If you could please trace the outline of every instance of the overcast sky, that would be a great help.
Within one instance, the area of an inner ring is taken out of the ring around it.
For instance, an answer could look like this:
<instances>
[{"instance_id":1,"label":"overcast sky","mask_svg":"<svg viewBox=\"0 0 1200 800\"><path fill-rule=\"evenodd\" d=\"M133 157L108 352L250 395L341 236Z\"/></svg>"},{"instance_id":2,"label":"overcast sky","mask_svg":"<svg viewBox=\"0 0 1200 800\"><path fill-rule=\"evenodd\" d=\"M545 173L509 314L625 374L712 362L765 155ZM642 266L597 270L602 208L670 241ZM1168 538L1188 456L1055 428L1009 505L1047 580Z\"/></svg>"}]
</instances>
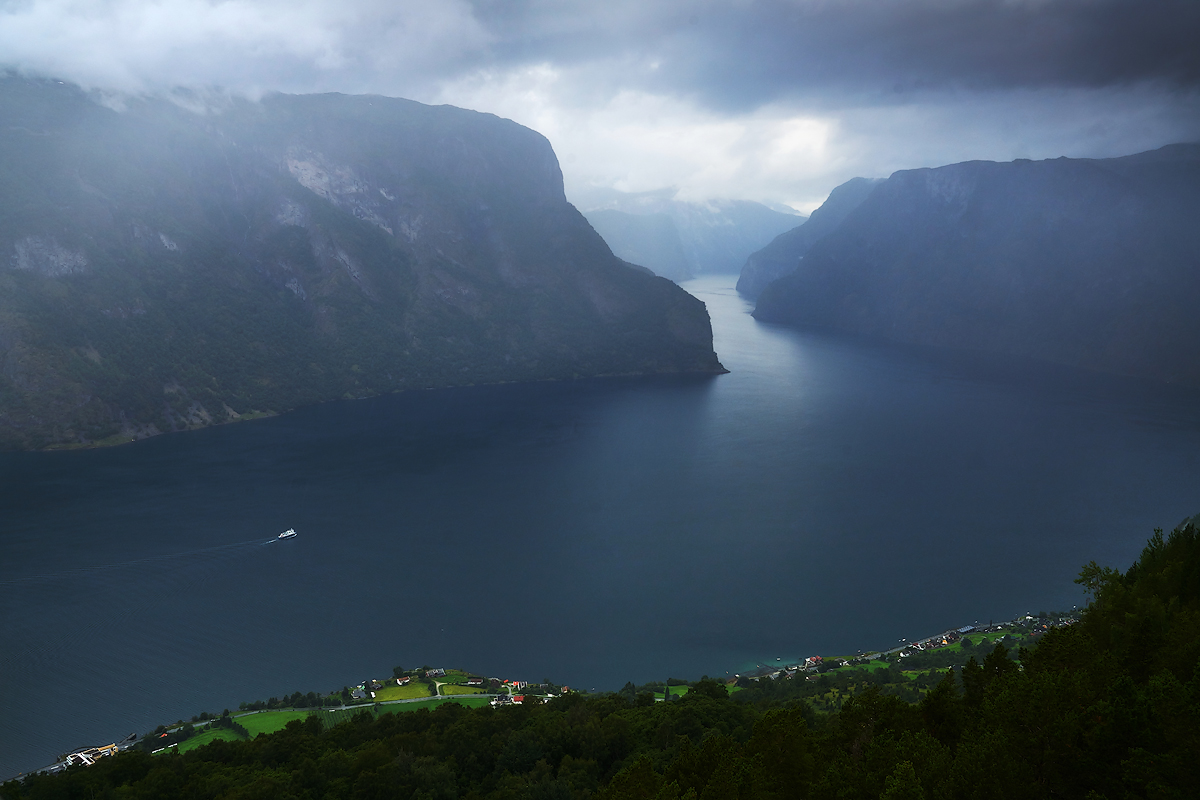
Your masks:
<instances>
[{"instance_id":1,"label":"overcast sky","mask_svg":"<svg viewBox=\"0 0 1200 800\"><path fill-rule=\"evenodd\" d=\"M1177 141L1200 141L1200 2L1194 0L746 0L720 2L474 0L0 0L0 64L29 72L69 79L93 88L146 92L176 87L220 87L240 93L333 91L378 93L493 112L530 126L550 138L562 163L569 195L586 207L589 186L639 191L675 185L683 198L735 197L812 209L837 184L853 176L883 177L895 170L967 160L1122 155Z\"/></svg>"}]
</instances>

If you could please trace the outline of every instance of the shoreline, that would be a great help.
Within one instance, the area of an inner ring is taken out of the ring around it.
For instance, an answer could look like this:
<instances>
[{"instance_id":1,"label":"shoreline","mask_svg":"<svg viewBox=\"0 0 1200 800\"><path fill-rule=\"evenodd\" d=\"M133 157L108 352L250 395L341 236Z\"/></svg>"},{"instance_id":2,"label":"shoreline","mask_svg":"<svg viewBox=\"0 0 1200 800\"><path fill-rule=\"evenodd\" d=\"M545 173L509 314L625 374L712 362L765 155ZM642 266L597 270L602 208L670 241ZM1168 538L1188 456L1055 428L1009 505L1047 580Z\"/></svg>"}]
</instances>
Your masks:
<instances>
[{"instance_id":1,"label":"shoreline","mask_svg":"<svg viewBox=\"0 0 1200 800\"><path fill-rule=\"evenodd\" d=\"M527 380L508 380L454 384L397 389L358 397L337 397L292 407L279 411L249 411L223 421L173 430L161 431L156 428L154 433L118 433L100 440L85 442L60 442L37 448L0 449L0 452L19 453L49 453L87 451L131 445L146 440L174 434L183 434L282 416L306 409L333 403L363 401L416 392L427 392L482 387L574 382L592 380L668 377L673 376L716 377L732 373L718 361L716 369L694 370L664 370L649 372L605 373L596 375L538 378Z\"/></svg>"},{"instance_id":2,"label":"shoreline","mask_svg":"<svg viewBox=\"0 0 1200 800\"><path fill-rule=\"evenodd\" d=\"M972 626L950 629L885 650L863 651L847 656L810 657L806 659L777 659L777 665L758 664L754 669L743 672L730 673L733 677L723 681L728 686L736 686L739 679L755 680L765 677L777 680L781 674L788 679L804 674L811 680L813 675L860 667L872 669L871 664L876 661L886 662L891 655L935 651L952 645L958 640L950 641L950 635L966 636L984 633L983 641L988 641L988 634L1028 636L1039 634L1052 627L1072 624L1077 621L1077 612L1052 612L1044 617L1027 614L978 628ZM241 709L228 717L235 720L266 714L303 712L307 716L322 713L344 714L348 712L376 710L380 707L421 703L437 704L481 698L511 697L518 689L507 692L476 692L461 694L440 694L440 688L446 683L436 683L436 695L386 700L368 700L335 706L281 706L273 708ZM197 730L209 728L222 717L213 716L207 719L179 722L158 728L168 732L190 725ZM58 761L47 766L19 773L7 780L20 779L32 774L62 771L68 764ZM128 750L154 733L132 734L114 745L120 751ZM1043 618L1048 621L1040 624L1041 630L1025 632L1013 628L1035 628ZM156 754L176 747L181 741L150 752ZM617 690L606 690L595 694L612 694ZM677 687L686 690L694 681Z\"/></svg>"}]
</instances>

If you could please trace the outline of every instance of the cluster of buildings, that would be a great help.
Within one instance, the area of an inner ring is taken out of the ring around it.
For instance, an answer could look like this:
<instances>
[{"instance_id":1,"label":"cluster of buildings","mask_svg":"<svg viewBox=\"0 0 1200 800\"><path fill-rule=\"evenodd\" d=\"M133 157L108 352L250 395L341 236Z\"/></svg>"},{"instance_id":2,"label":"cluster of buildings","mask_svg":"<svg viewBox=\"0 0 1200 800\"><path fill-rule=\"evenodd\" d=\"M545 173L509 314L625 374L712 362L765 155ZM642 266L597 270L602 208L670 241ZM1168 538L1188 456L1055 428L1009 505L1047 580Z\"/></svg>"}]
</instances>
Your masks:
<instances>
[{"instance_id":1,"label":"cluster of buildings","mask_svg":"<svg viewBox=\"0 0 1200 800\"><path fill-rule=\"evenodd\" d=\"M1020 625L1032 635L1036 636L1055 628L1068 626L1079 622L1078 618L1071 616L1062 616L1055 618L1026 616L1022 618L1018 618L1015 622Z\"/></svg>"},{"instance_id":2,"label":"cluster of buildings","mask_svg":"<svg viewBox=\"0 0 1200 800\"><path fill-rule=\"evenodd\" d=\"M94 764L101 758L114 755L123 750L127 750L137 742L137 737L136 733L132 733L119 743L81 749L64 755L54 764L36 771L44 773L56 773L76 765L90 766Z\"/></svg>"},{"instance_id":3,"label":"cluster of buildings","mask_svg":"<svg viewBox=\"0 0 1200 800\"><path fill-rule=\"evenodd\" d=\"M516 680L503 680L478 676L467 677L464 685L475 688L501 687L508 693L497 699L501 705L520 701L525 695L517 694L530 686L529 682ZM356 700L375 699L377 691L384 687L382 682L372 679L363 682L352 690L351 697ZM445 678L447 673L444 668L434 668L426 671L425 676L430 679ZM410 684L413 680L412 676L406 675L394 679L396 685L402 687ZM563 687L564 692L569 691L568 687Z\"/></svg>"},{"instance_id":4,"label":"cluster of buildings","mask_svg":"<svg viewBox=\"0 0 1200 800\"><path fill-rule=\"evenodd\" d=\"M975 626L965 626L959 629L948 631L923 640L910 643L898 650L899 657L903 658L920 652L943 647L959 642L965 634L978 631Z\"/></svg>"},{"instance_id":5,"label":"cluster of buildings","mask_svg":"<svg viewBox=\"0 0 1200 800\"><path fill-rule=\"evenodd\" d=\"M1038 616L1024 615L1010 621L979 626L970 625L947 631L919 641L905 642L902 646L889 651L903 658L914 654L955 644L969 633L1024 632L1036 636L1057 627L1061 627L1079 622L1075 616L1042 614ZM861 654L848 659L839 659L835 661L818 656L809 657L796 664L774 667L763 666L744 674L738 674L729 680L731 684L743 677L753 678L768 677L773 679L790 678L807 673L807 679L815 681L818 673L829 668L858 666L880 657L882 653Z\"/></svg>"},{"instance_id":6,"label":"cluster of buildings","mask_svg":"<svg viewBox=\"0 0 1200 800\"><path fill-rule=\"evenodd\" d=\"M824 669L849 666L860 663L865 663L870 657L857 658L853 660L835 659L827 660L820 656L811 656L796 664L784 665L777 668L762 666L744 675L738 673L727 682L733 684L743 677L754 679L768 677L774 680L784 678L789 679L807 673L809 679L815 679L817 673Z\"/></svg>"},{"instance_id":7,"label":"cluster of buildings","mask_svg":"<svg viewBox=\"0 0 1200 800\"><path fill-rule=\"evenodd\" d=\"M509 695L503 694L493 697L490 703L492 707L497 707L514 704L535 703L539 702L544 703L548 703L556 696L552 694L541 696L529 694L519 694Z\"/></svg>"},{"instance_id":8,"label":"cluster of buildings","mask_svg":"<svg viewBox=\"0 0 1200 800\"><path fill-rule=\"evenodd\" d=\"M376 679L369 679L355 687L351 692L351 697L358 700L367 699L368 695L372 699L374 699L377 691L383 688L383 684Z\"/></svg>"},{"instance_id":9,"label":"cluster of buildings","mask_svg":"<svg viewBox=\"0 0 1200 800\"><path fill-rule=\"evenodd\" d=\"M555 697L570 693L571 689L567 686L561 687L557 696L550 689L554 688L548 684L533 685L525 681L507 680L500 681L494 678L490 680L508 689L508 693L494 696L490 703L494 707L515 704L531 703L538 702L547 703ZM524 691L528 689L543 690L545 694L537 695Z\"/></svg>"},{"instance_id":10,"label":"cluster of buildings","mask_svg":"<svg viewBox=\"0 0 1200 800\"><path fill-rule=\"evenodd\" d=\"M66 766L83 765L90 766L96 762L99 758L109 756L116 755L118 751L118 746L115 743L97 747L88 748L66 755L63 760Z\"/></svg>"},{"instance_id":11,"label":"cluster of buildings","mask_svg":"<svg viewBox=\"0 0 1200 800\"><path fill-rule=\"evenodd\" d=\"M1037 636L1057 627L1063 627L1079 622L1074 616L1049 616L1043 615L1036 617L1027 614L1010 621L999 623L990 623L986 626L979 627L970 625L943 633L926 639L908 644L898 650L899 656L904 657L929 650L944 647L957 642L969 633L1024 632Z\"/></svg>"}]
</instances>

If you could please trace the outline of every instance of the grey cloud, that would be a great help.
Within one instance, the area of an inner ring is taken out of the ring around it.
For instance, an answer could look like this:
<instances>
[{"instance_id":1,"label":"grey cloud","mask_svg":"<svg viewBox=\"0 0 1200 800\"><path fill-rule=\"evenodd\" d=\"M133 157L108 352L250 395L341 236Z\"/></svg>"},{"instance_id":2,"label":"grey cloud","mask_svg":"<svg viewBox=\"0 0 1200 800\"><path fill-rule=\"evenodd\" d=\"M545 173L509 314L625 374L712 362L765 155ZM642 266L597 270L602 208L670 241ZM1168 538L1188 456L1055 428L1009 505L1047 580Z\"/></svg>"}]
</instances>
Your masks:
<instances>
[{"instance_id":1,"label":"grey cloud","mask_svg":"<svg viewBox=\"0 0 1200 800\"><path fill-rule=\"evenodd\" d=\"M88 86L140 92L183 86L219 86L252 94L264 90L306 91L327 90L359 91L388 85L414 94L476 63L489 38L466 3L456 0L432 3L421 0L352 0L229 0L215 4L206 0L33 0L9 3L0 0L0 65L72 80Z\"/></svg>"},{"instance_id":2,"label":"grey cloud","mask_svg":"<svg viewBox=\"0 0 1200 800\"><path fill-rule=\"evenodd\" d=\"M398 90L410 96L428 95L439 84L479 70L503 70L547 62L563 68L591 64L589 89L604 92L628 87L692 96L711 108L745 109L789 98L849 93L872 102L892 102L912 91L1102 86L1149 81L1191 89L1200 84L1200 4L1192 0L764 0L686 3L613 0L605 3L534 0L400 0L237 0L216 4L198 0L27 0L0 4L0 62L131 89L163 82L218 84L239 88Z\"/></svg>"},{"instance_id":3,"label":"grey cloud","mask_svg":"<svg viewBox=\"0 0 1200 800\"><path fill-rule=\"evenodd\" d=\"M1039 88L1048 86L1095 87L1148 81L1193 88L1200 84L1200 3L1188 0L916 0L905 2L815 2L776 0L741 3L666 4L653 7L638 3L554 5L475 2L476 15L497 38L489 56L503 63L549 58L558 63L599 59L628 62L620 77L651 90L693 93L715 108L747 108L784 98L836 91L868 96L886 102L891 94L952 88L985 89Z\"/></svg>"},{"instance_id":4,"label":"grey cloud","mask_svg":"<svg viewBox=\"0 0 1200 800\"><path fill-rule=\"evenodd\" d=\"M846 178L972 158L1118 155L1200 135L1200 0L744 0L677 2L637 0L196 0L0 0L0 69L7 66L100 88L132 92L211 87L253 96L268 90L370 92L462 105L510 117L548 134L562 156L569 186L678 186L691 196L727 196L810 205ZM808 119L829 134L809 141L787 121Z\"/></svg>"}]
</instances>

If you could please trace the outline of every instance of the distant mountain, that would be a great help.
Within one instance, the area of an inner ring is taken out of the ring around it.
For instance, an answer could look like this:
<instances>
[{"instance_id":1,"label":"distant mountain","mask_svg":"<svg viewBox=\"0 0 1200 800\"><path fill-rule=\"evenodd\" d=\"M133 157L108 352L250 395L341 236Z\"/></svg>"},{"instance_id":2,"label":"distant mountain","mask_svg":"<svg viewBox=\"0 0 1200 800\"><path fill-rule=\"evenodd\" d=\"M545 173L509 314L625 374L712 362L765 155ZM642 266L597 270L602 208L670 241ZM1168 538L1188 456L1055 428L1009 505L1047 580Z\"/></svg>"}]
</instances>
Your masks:
<instances>
[{"instance_id":1,"label":"distant mountain","mask_svg":"<svg viewBox=\"0 0 1200 800\"><path fill-rule=\"evenodd\" d=\"M824 203L805 221L797 227L779 235L765 247L749 255L742 267L736 287L738 292L754 300L769 283L796 270L800 261L816 241L836 229L850 212L862 203L880 181L860 177L852 179L834 189Z\"/></svg>"},{"instance_id":2,"label":"distant mountain","mask_svg":"<svg viewBox=\"0 0 1200 800\"><path fill-rule=\"evenodd\" d=\"M753 315L760 320L815 326L903 342L1008 353L1113 373L1200 385L1200 144L1182 144L1123 158L964 163L938 168L897 172L881 185L832 232L814 244L797 271L768 285Z\"/></svg>"},{"instance_id":3,"label":"distant mountain","mask_svg":"<svg viewBox=\"0 0 1200 800\"><path fill-rule=\"evenodd\" d=\"M803 217L775 210L762 204L748 201L716 200L700 203L674 200L674 189L636 194L613 192L604 197L592 197L602 202L584 212L587 218L619 257L650 268L659 275L678 281L702 274L734 273L742 266L748 254L761 247L780 233L794 227Z\"/></svg>"},{"instance_id":4,"label":"distant mountain","mask_svg":"<svg viewBox=\"0 0 1200 800\"><path fill-rule=\"evenodd\" d=\"M563 195L561 171L548 141L531 130L490 115L381 97L270 95L258 103L228 99L205 109L200 97L99 99L63 82L0 78L0 447L33 447L132 438L290 409L307 403L413 388L609 374L719 371L705 306L673 285L621 262Z\"/></svg>"},{"instance_id":5,"label":"distant mountain","mask_svg":"<svg viewBox=\"0 0 1200 800\"><path fill-rule=\"evenodd\" d=\"M664 213L636 214L610 209L589 211L586 218L619 257L629 262L645 266L655 274L677 282L689 279L695 275L685 254L678 230L671 216Z\"/></svg>"}]
</instances>

